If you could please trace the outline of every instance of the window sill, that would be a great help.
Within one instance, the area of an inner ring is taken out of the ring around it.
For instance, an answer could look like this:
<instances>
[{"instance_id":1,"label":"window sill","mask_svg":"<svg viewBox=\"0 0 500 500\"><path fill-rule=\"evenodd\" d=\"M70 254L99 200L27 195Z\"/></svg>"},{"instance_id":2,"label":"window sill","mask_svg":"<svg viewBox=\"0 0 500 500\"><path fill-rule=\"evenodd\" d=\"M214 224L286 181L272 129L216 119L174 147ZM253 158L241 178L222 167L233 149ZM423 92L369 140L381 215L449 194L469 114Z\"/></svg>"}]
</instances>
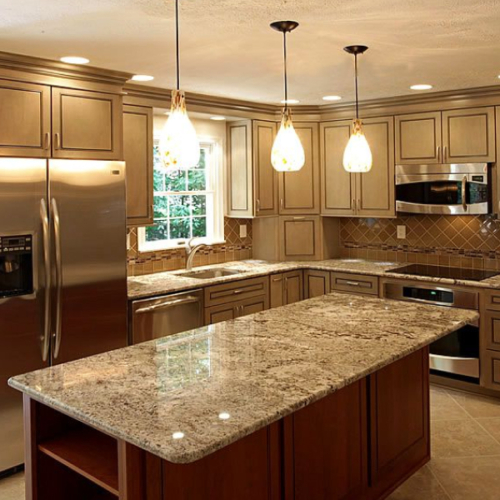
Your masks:
<instances>
[{"instance_id":1,"label":"window sill","mask_svg":"<svg viewBox=\"0 0 500 500\"><path fill-rule=\"evenodd\" d=\"M151 242L140 244L138 249L139 253L149 253L161 251L166 251L173 250L184 249L184 243L175 243L169 244L168 242L161 241L157 242ZM196 244L203 244L209 246L224 244L227 242L223 239L217 239L209 240L201 238L197 238L195 241Z\"/></svg>"}]
</instances>

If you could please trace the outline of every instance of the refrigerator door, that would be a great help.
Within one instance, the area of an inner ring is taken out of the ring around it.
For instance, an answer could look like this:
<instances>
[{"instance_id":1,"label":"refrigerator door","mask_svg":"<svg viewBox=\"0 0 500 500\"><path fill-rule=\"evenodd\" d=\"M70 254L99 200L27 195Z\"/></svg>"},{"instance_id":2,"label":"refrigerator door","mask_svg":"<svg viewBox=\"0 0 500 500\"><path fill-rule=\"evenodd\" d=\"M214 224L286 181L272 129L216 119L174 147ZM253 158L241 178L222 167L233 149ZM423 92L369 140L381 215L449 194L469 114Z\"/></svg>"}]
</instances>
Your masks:
<instances>
[{"instance_id":1,"label":"refrigerator door","mask_svg":"<svg viewBox=\"0 0 500 500\"><path fill-rule=\"evenodd\" d=\"M127 342L126 227L125 166L122 162L73 160L49 160L49 185L53 258L52 364L58 364L125 346Z\"/></svg>"},{"instance_id":2,"label":"refrigerator door","mask_svg":"<svg viewBox=\"0 0 500 500\"><path fill-rule=\"evenodd\" d=\"M23 436L22 397L20 393L8 387L7 380L12 376L41 368L49 364L42 361L43 343L47 355L49 327L45 322L45 309L48 305L49 294L45 293L46 288L44 256L44 226L45 230L45 241L48 242L48 222L45 211L47 186L46 182L47 160L0 158L0 236L2 243L0 254L0 449L0 473L23 463ZM27 250L22 257L16 245L25 235L22 248Z\"/></svg>"}]
</instances>

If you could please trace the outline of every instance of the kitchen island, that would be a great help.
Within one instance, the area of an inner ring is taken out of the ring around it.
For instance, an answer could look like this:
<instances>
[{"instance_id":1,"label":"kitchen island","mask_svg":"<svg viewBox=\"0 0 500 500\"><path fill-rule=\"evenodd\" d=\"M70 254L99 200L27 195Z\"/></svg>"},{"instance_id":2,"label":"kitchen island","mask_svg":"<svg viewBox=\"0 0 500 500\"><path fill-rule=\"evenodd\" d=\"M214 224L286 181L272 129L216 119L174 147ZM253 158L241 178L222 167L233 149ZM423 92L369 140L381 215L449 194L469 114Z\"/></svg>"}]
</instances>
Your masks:
<instances>
[{"instance_id":1,"label":"kitchen island","mask_svg":"<svg viewBox=\"0 0 500 500\"><path fill-rule=\"evenodd\" d=\"M24 392L28 499L98 499L157 500L372 499L383 498L429 459L429 419L428 344L478 318L477 312L333 293L328 295L43 370L12 378L10 385Z\"/></svg>"}]
</instances>

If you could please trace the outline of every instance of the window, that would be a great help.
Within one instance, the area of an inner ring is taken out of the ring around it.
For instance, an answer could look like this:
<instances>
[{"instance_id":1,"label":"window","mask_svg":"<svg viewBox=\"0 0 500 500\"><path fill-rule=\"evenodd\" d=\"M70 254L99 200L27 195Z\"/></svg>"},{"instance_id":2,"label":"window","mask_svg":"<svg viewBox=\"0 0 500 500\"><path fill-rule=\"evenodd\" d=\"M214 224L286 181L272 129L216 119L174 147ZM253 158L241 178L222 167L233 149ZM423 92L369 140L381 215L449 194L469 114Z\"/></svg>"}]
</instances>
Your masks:
<instances>
[{"instance_id":1,"label":"window","mask_svg":"<svg viewBox=\"0 0 500 500\"><path fill-rule=\"evenodd\" d=\"M139 229L139 250L144 251L152 251L177 247L188 239L194 237L205 243L210 244L223 242L223 214L222 202L221 147L217 141L200 141L200 161L198 165L188 170L166 170L162 168L159 153L158 140L154 141L154 226Z\"/></svg>"}]
</instances>

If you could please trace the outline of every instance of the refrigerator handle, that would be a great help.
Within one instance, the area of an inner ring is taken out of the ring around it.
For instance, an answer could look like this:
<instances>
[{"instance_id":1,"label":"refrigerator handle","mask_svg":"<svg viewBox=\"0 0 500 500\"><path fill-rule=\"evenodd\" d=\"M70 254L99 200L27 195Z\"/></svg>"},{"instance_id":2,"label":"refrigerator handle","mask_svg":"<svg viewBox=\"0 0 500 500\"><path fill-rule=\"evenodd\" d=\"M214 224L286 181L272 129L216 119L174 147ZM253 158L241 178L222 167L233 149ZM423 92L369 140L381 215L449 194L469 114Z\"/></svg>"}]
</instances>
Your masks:
<instances>
[{"instance_id":1,"label":"refrigerator handle","mask_svg":"<svg viewBox=\"0 0 500 500\"><path fill-rule=\"evenodd\" d=\"M44 330L42 340L42 361L47 361L49 353L51 332L51 307L50 303L51 299L51 273L50 250L49 221L46 201L42 198L40 202L40 214L42 226L43 244L44 271L45 275L44 308Z\"/></svg>"},{"instance_id":2,"label":"refrigerator handle","mask_svg":"<svg viewBox=\"0 0 500 500\"><path fill-rule=\"evenodd\" d=\"M61 297L63 281L62 278L62 263L61 246L60 223L60 219L58 207L56 200L52 197L51 202L51 211L53 216L55 247L55 255L56 295L56 315L55 322L54 345L54 358L57 358L59 353L61 342L61 328L62 310Z\"/></svg>"}]
</instances>

